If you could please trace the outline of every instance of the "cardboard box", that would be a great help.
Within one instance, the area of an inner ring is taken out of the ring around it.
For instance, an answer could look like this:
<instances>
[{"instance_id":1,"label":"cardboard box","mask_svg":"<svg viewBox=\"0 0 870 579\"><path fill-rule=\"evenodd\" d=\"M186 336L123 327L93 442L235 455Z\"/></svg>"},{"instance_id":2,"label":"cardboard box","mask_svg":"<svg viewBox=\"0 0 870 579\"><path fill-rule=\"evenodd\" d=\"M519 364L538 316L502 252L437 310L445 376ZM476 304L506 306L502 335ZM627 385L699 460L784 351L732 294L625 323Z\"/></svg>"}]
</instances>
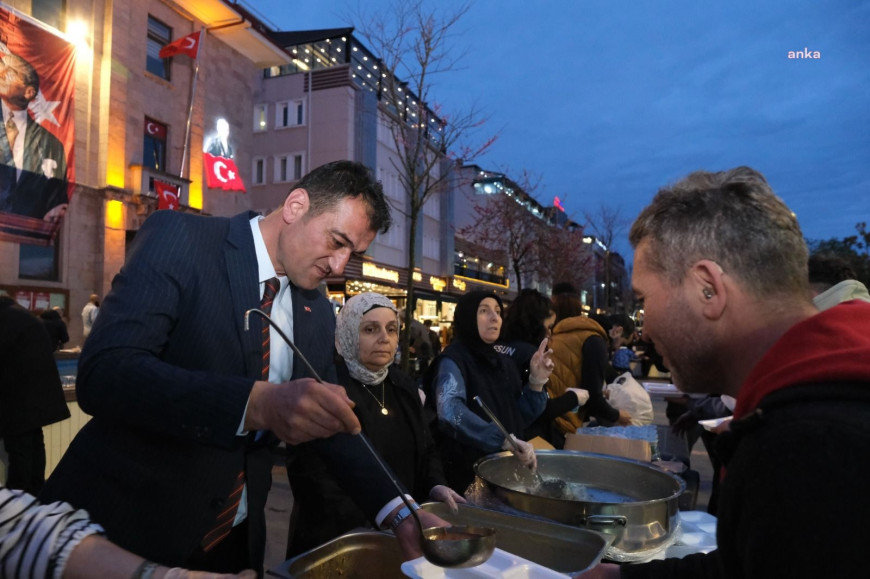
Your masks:
<instances>
[{"instance_id":1,"label":"cardboard box","mask_svg":"<svg viewBox=\"0 0 870 579\"><path fill-rule=\"evenodd\" d=\"M534 449L539 450L555 450L555 447L546 440L539 436L537 436L528 441L532 445Z\"/></svg>"},{"instance_id":2,"label":"cardboard box","mask_svg":"<svg viewBox=\"0 0 870 579\"><path fill-rule=\"evenodd\" d=\"M649 441L606 436L579 434L568 433L563 449L612 455L636 460L651 461L651 451Z\"/></svg>"}]
</instances>

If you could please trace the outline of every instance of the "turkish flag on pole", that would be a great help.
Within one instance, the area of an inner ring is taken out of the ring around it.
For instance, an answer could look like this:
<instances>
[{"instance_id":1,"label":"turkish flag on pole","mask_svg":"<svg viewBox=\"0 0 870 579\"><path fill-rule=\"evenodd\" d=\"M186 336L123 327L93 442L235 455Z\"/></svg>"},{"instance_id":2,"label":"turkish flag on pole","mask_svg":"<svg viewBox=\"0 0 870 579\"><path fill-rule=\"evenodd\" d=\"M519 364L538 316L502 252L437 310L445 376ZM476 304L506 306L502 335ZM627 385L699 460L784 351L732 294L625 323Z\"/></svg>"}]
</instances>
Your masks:
<instances>
[{"instance_id":1,"label":"turkish flag on pole","mask_svg":"<svg viewBox=\"0 0 870 579\"><path fill-rule=\"evenodd\" d=\"M187 54L191 59L196 59L200 43L200 39L201 31L192 33L164 46L157 55L161 58L168 58L180 54Z\"/></svg>"},{"instance_id":2,"label":"turkish flag on pole","mask_svg":"<svg viewBox=\"0 0 870 579\"><path fill-rule=\"evenodd\" d=\"M209 188L219 188L229 191L236 191L247 192L242 180L238 174L238 170L233 160L223 157L211 155L207 152L203 154L205 159L207 184Z\"/></svg>"},{"instance_id":3,"label":"turkish flag on pole","mask_svg":"<svg viewBox=\"0 0 870 579\"><path fill-rule=\"evenodd\" d=\"M166 183L155 179L154 184L155 191L158 197L158 210L165 210L163 209L175 210L179 205L178 196L179 190L178 186Z\"/></svg>"}]
</instances>

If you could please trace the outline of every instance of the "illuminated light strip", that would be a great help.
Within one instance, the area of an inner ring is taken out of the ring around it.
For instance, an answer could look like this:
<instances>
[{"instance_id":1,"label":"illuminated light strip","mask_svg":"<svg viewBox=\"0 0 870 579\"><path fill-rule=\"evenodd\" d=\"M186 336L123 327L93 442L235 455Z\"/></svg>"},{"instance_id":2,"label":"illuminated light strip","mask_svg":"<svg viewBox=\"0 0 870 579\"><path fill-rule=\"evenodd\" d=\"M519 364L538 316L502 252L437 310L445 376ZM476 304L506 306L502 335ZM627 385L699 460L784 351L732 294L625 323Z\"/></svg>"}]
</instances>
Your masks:
<instances>
[{"instance_id":1,"label":"illuminated light strip","mask_svg":"<svg viewBox=\"0 0 870 579\"><path fill-rule=\"evenodd\" d=\"M364 262L362 265L362 274L367 277L373 277L371 278L381 279L398 283L399 279L399 273L396 271L381 267L369 262Z\"/></svg>"},{"instance_id":2,"label":"illuminated light strip","mask_svg":"<svg viewBox=\"0 0 870 579\"><path fill-rule=\"evenodd\" d=\"M465 277L466 276L455 275L454 278L460 278L469 282L478 284L489 285L497 287L506 289L510 287L510 282L508 278L505 284L500 284L486 281L475 278Z\"/></svg>"}]
</instances>

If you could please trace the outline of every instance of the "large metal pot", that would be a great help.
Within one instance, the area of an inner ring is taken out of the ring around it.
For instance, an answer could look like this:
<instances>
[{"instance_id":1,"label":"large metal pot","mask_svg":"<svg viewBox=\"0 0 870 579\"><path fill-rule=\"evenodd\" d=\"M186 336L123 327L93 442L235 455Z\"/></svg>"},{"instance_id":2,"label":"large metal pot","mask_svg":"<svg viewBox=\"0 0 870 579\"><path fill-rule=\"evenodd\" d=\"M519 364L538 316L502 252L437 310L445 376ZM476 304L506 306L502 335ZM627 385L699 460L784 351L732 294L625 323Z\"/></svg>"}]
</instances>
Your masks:
<instances>
[{"instance_id":1,"label":"large metal pot","mask_svg":"<svg viewBox=\"0 0 870 579\"><path fill-rule=\"evenodd\" d=\"M608 558L620 561L634 561L644 559L672 544L678 528L678 499L686 484L679 478L648 463L606 455L573 451L554 451L537 451L538 471L546 482L557 479L565 483L564 490L554 496L549 483L542 489L528 469L522 468L509 452L486 456L474 464L475 473L495 496L517 510L571 525L590 529L611 535L615 538L607 553Z\"/></svg>"}]
</instances>

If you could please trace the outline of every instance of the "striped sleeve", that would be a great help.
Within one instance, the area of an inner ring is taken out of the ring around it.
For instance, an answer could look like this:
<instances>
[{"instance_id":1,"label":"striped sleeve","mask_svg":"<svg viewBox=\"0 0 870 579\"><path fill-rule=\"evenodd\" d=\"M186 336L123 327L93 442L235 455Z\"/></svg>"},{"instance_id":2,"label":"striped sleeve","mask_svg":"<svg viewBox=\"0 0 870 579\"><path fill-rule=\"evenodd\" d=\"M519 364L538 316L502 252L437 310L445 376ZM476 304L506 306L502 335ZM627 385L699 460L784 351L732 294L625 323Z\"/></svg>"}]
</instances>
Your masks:
<instances>
[{"instance_id":1,"label":"striped sleeve","mask_svg":"<svg viewBox=\"0 0 870 579\"><path fill-rule=\"evenodd\" d=\"M74 509L69 503L59 502L42 505L32 496L21 491L0 488L0 577L11 579L60 579L71 551L88 535L104 533L102 527L90 521L86 511Z\"/></svg>"}]
</instances>

